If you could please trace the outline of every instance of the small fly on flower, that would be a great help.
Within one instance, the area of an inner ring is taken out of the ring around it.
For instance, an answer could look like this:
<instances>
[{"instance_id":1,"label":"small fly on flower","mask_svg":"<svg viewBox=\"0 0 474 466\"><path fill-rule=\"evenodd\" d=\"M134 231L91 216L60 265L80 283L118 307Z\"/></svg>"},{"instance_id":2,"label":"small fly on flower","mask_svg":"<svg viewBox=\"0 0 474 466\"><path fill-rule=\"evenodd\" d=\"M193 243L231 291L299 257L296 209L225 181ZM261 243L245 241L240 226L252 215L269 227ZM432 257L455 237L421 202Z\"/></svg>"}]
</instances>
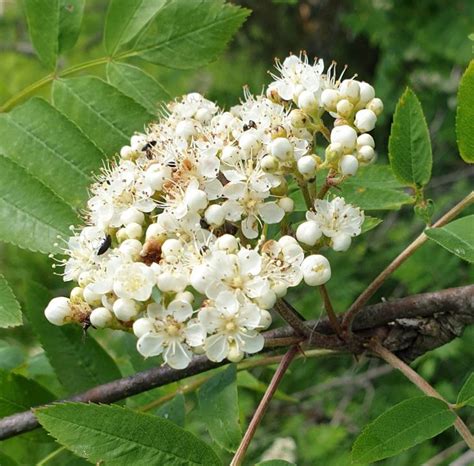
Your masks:
<instances>
[{"instance_id":1,"label":"small fly on flower","mask_svg":"<svg viewBox=\"0 0 474 466\"><path fill-rule=\"evenodd\" d=\"M101 244L97 252L97 255L101 255L103 254L110 248L112 241L111 235L107 234L105 238Z\"/></svg>"}]
</instances>

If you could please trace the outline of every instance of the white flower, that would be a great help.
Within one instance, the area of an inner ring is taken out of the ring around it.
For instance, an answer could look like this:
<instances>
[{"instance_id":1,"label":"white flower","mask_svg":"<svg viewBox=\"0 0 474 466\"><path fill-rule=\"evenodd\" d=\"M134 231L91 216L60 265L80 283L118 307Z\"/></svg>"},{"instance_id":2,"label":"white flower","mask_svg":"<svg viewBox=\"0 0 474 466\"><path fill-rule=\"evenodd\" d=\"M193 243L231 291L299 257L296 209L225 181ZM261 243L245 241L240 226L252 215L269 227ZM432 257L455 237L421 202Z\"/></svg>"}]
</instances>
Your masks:
<instances>
[{"instance_id":1,"label":"white flower","mask_svg":"<svg viewBox=\"0 0 474 466\"><path fill-rule=\"evenodd\" d=\"M337 243L347 245L347 239L361 234L361 228L364 221L364 213L358 208L346 203L342 197L335 197L332 201L322 200L316 200L314 204L315 212L307 212L306 216L308 220L316 222L325 236L333 239L338 238ZM337 245L335 250L341 250Z\"/></svg>"},{"instance_id":2,"label":"white flower","mask_svg":"<svg viewBox=\"0 0 474 466\"><path fill-rule=\"evenodd\" d=\"M201 346L204 342L205 336L205 331L203 326L196 320L189 320L192 315L192 307L188 302L175 300L170 303L167 308L163 308L160 304L153 304L148 306L147 315L147 322L140 318L140 324L137 324L135 331L142 334L137 343L137 349L143 356L147 357L156 356L162 354L165 362L175 369L183 369L187 367L192 357L191 347ZM151 329L144 333L142 332L148 328Z\"/></svg>"},{"instance_id":3,"label":"white flower","mask_svg":"<svg viewBox=\"0 0 474 466\"><path fill-rule=\"evenodd\" d=\"M111 324L113 320L113 316L109 309L102 307L97 308L93 309L89 317L90 322L93 327L100 328L106 328Z\"/></svg>"},{"instance_id":4,"label":"white flower","mask_svg":"<svg viewBox=\"0 0 474 466\"><path fill-rule=\"evenodd\" d=\"M347 153L351 153L356 146L357 138L357 132L351 127L347 125L343 125L341 126L336 126L331 132L330 138L332 144L338 143L342 145L343 150Z\"/></svg>"},{"instance_id":5,"label":"white flower","mask_svg":"<svg viewBox=\"0 0 474 466\"><path fill-rule=\"evenodd\" d=\"M142 263L131 263L120 266L113 276L113 289L116 295L121 298L133 299L139 301L145 301L150 298L152 289L156 282L155 275L151 268Z\"/></svg>"},{"instance_id":6,"label":"white flower","mask_svg":"<svg viewBox=\"0 0 474 466\"><path fill-rule=\"evenodd\" d=\"M240 303L237 299L234 294L228 291L224 291L217 296L213 304L203 308L199 312L199 320L209 335L204 342L204 347L208 358L213 361L219 362L228 357L231 350L235 348L237 353L248 353L252 354L258 352L263 348L264 342L264 337L256 330L259 328L261 319L260 309L255 304L247 303Z\"/></svg>"},{"instance_id":7,"label":"white flower","mask_svg":"<svg viewBox=\"0 0 474 466\"><path fill-rule=\"evenodd\" d=\"M311 220L301 223L297 228L296 233L296 237L298 241L309 246L314 246L319 239L321 238L322 234L321 230L317 222Z\"/></svg>"},{"instance_id":8,"label":"white flower","mask_svg":"<svg viewBox=\"0 0 474 466\"><path fill-rule=\"evenodd\" d=\"M354 124L360 132L368 132L374 129L377 118L376 114L372 110L366 109L362 109L357 112L355 117Z\"/></svg>"}]
</instances>

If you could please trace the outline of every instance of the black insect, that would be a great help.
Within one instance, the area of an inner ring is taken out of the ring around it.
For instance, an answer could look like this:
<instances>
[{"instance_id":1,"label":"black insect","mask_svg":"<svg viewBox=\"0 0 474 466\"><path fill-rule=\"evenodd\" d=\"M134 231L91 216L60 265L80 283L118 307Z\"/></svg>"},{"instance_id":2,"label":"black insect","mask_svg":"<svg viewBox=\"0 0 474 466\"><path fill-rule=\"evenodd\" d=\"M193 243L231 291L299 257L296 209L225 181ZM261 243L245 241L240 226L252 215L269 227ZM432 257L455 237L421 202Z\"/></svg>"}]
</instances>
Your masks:
<instances>
[{"instance_id":1,"label":"black insect","mask_svg":"<svg viewBox=\"0 0 474 466\"><path fill-rule=\"evenodd\" d=\"M148 159L152 159L153 156L151 150L157 143L158 142L153 140L148 142L142 147L142 151L144 151Z\"/></svg>"},{"instance_id":2,"label":"black insect","mask_svg":"<svg viewBox=\"0 0 474 466\"><path fill-rule=\"evenodd\" d=\"M200 221L200 224L201 228L205 229L209 229L210 225L208 224L204 218L203 217Z\"/></svg>"},{"instance_id":3,"label":"black insect","mask_svg":"<svg viewBox=\"0 0 474 466\"><path fill-rule=\"evenodd\" d=\"M172 168L176 168L177 166L177 165L176 161L170 160L167 164L168 167Z\"/></svg>"},{"instance_id":4,"label":"black insect","mask_svg":"<svg viewBox=\"0 0 474 466\"><path fill-rule=\"evenodd\" d=\"M246 131L247 131L252 128L256 129L257 127L256 123L252 120L249 120L248 124L244 124L243 126L243 130Z\"/></svg>"},{"instance_id":5,"label":"black insect","mask_svg":"<svg viewBox=\"0 0 474 466\"><path fill-rule=\"evenodd\" d=\"M110 247L111 245L112 239L110 235L106 235L105 239L104 239L99 248L97 252L97 255L101 255L105 253Z\"/></svg>"}]
</instances>

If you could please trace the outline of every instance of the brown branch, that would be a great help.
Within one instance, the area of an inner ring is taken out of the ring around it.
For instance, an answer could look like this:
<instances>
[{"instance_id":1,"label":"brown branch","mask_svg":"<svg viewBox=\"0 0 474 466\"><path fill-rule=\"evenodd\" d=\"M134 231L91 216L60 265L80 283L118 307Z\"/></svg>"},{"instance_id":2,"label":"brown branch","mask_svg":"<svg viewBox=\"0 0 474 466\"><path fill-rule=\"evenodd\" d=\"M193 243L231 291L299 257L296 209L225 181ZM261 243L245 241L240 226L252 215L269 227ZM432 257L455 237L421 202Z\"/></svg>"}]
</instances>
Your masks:
<instances>
[{"instance_id":1,"label":"brown branch","mask_svg":"<svg viewBox=\"0 0 474 466\"><path fill-rule=\"evenodd\" d=\"M311 335L304 342L305 347L335 350L342 352L365 351L364 342L375 336L379 337L386 347L403 359L408 361L412 358L443 344L460 335L464 327L474 322L474 285L411 296L366 307L357 316L353 325L356 337L360 339L360 347L350 347L336 336L329 321L325 319L305 322L311 330ZM198 356L192 360L187 369L175 370L166 366L157 367L101 385L66 399L70 401L104 403L112 403L157 387L193 376L225 364L211 362L204 356ZM8 438L36 428L39 426L32 409L0 419L0 440ZM304 340L292 327L288 326L272 330L264 333L267 350L278 346L289 346Z\"/></svg>"},{"instance_id":2,"label":"brown branch","mask_svg":"<svg viewBox=\"0 0 474 466\"><path fill-rule=\"evenodd\" d=\"M230 466L240 466L253 437L278 386L292 361L297 354L298 348L296 345L291 347L281 360L279 365L256 410L240 444L233 458Z\"/></svg>"},{"instance_id":3,"label":"brown branch","mask_svg":"<svg viewBox=\"0 0 474 466\"><path fill-rule=\"evenodd\" d=\"M275 304L274 309L298 334L302 336L307 337L311 334L311 330L305 323L304 318L300 317L296 310L291 307L286 301L282 299L278 299Z\"/></svg>"},{"instance_id":4,"label":"brown branch","mask_svg":"<svg viewBox=\"0 0 474 466\"><path fill-rule=\"evenodd\" d=\"M407 259L422 245L429 239L423 231L419 236L398 255L370 284L353 303L348 310L344 317L342 325L343 331L347 333L351 331L352 324L356 316L362 308L381 286L388 277ZM467 207L474 202L474 190L458 203L438 220L433 224L431 228L437 228L445 225L454 218Z\"/></svg>"}]
</instances>

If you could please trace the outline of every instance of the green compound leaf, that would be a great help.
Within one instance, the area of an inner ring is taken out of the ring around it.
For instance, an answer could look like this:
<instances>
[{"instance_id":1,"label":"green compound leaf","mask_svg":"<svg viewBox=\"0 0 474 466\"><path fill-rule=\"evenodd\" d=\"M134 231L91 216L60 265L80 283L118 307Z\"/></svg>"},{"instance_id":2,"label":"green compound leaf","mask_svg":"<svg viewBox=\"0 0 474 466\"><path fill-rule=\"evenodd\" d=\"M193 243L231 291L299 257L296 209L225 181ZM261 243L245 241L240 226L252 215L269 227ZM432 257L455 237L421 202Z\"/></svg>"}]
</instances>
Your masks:
<instances>
[{"instance_id":1,"label":"green compound leaf","mask_svg":"<svg viewBox=\"0 0 474 466\"><path fill-rule=\"evenodd\" d=\"M25 0L24 3L30 37L38 56L43 64L50 69L55 69L59 48L58 42L60 14L59 11L59 0Z\"/></svg>"},{"instance_id":2,"label":"green compound leaf","mask_svg":"<svg viewBox=\"0 0 474 466\"><path fill-rule=\"evenodd\" d=\"M46 253L59 251L55 244L58 240L56 236L66 237L70 236L69 225L79 222L78 218L71 208L38 180L30 175L21 167L7 158L0 155L0 239L25 249Z\"/></svg>"},{"instance_id":3,"label":"green compound leaf","mask_svg":"<svg viewBox=\"0 0 474 466\"><path fill-rule=\"evenodd\" d=\"M389 157L391 166L396 177L402 182L412 186L425 186L429 181L431 176L432 162L432 155L430 139L428 129L421 105L416 96L411 89L407 88L399 100L395 112L389 140Z\"/></svg>"},{"instance_id":4,"label":"green compound leaf","mask_svg":"<svg viewBox=\"0 0 474 466\"><path fill-rule=\"evenodd\" d=\"M183 69L190 69L200 67L214 60L221 53L232 36L240 27L250 12L249 10L226 3L222 0L176 0L167 2L138 39L133 48L134 54L150 62L172 68Z\"/></svg>"},{"instance_id":5,"label":"green compound leaf","mask_svg":"<svg viewBox=\"0 0 474 466\"><path fill-rule=\"evenodd\" d=\"M97 342L89 333L85 338L79 326L67 325L60 327L55 326L49 323L44 316L44 310L52 296L46 289L35 283L31 283L26 298L25 310L29 321L41 344L62 385L71 393L76 393L121 377L120 372L112 358Z\"/></svg>"},{"instance_id":6,"label":"green compound leaf","mask_svg":"<svg viewBox=\"0 0 474 466\"><path fill-rule=\"evenodd\" d=\"M237 393L236 370L235 365L231 365L223 371L220 372L207 381L200 389L198 393L200 415L210 434L214 441L224 448L229 451L234 451L238 448L242 435L239 419L238 392Z\"/></svg>"},{"instance_id":7,"label":"green compound leaf","mask_svg":"<svg viewBox=\"0 0 474 466\"><path fill-rule=\"evenodd\" d=\"M106 49L109 54L114 55L121 45L131 41L155 16L162 7L166 4L167 0L111 0L108 9L106 19L104 35L104 44Z\"/></svg>"},{"instance_id":8,"label":"green compound leaf","mask_svg":"<svg viewBox=\"0 0 474 466\"><path fill-rule=\"evenodd\" d=\"M103 155L91 141L82 133L78 127L43 99L33 98L7 114L0 115L0 149L7 156L22 166L73 207L82 206L88 196L87 190L92 180L92 172L101 167Z\"/></svg>"},{"instance_id":9,"label":"green compound leaf","mask_svg":"<svg viewBox=\"0 0 474 466\"><path fill-rule=\"evenodd\" d=\"M458 92L457 100L456 127L457 141L460 154L464 161L468 163L474 163L474 61L472 59L461 80Z\"/></svg>"},{"instance_id":10,"label":"green compound leaf","mask_svg":"<svg viewBox=\"0 0 474 466\"><path fill-rule=\"evenodd\" d=\"M425 230L425 234L431 239L455 255L469 262L474 263L474 215L470 215L459 219L439 228L433 228Z\"/></svg>"},{"instance_id":11,"label":"green compound leaf","mask_svg":"<svg viewBox=\"0 0 474 466\"><path fill-rule=\"evenodd\" d=\"M160 102L170 99L169 94L155 78L141 69L132 65L121 63L109 63L107 66L107 74L108 82L124 94L133 99L145 108L151 114L157 114Z\"/></svg>"},{"instance_id":12,"label":"green compound leaf","mask_svg":"<svg viewBox=\"0 0 474 466\"><path fill-rule=\"evenodd\" d=\"M461 389L458 395L457 402L456 404L460 407L465 405L474 406L474 373L471 373Z\"/></svg>"},{"instance_id":13,"label":"green compound leaf","mask_svg":"<svg viewBox=\"0 0 474 466\"><path fill-rule=\"evenodd\" d=\"M406 400L389 409L366 427L359 436L353 446L352 453L352 462L357 463L370 463L393 456L407 449L439 434L452 425L456 416L443 401L432 397L422 396Z\"/></svg>"},{"instance_id":14,"label":"green compound leaf","mask_svg":"<svg viewBox=\"0 0 474 466\"><path fill-rule=\"evenodd\" d=\"M77 125L105 154L112 155L118 151L120 147L129 143L131 137L135 131L143 131L145 126L154 118L143 107L114 87L95 77L88 76L84 77L56 80L53 86L53 105Z\"/></svg>"},{"instance_id":15,"label":"green compound leaf","mask_svg":"<svg viewBox=\"0 0 474 466\"><path fill-rule=\"evenodd\" d=\"M20 306L7 281L0 273L0 328L5 328L17 326L22 324L22 316Z\"/></svg>"},{"instance_id":16,"label":"green compound leaf","mask_svg":"<svg viewBox=\"0 0 474 466\"><path fill-rule=\"evenodd\" d=\"M85 0L59 0L59 35L58 39L59 47L59 52L62 52L71 49L75 44L79 35L82 22L85 3Z\"/></svg>"},{"instance_id":17,"label":"green compound leaf","mask_svg":"<svg viewBox=\"0 0 474 466\"><path fill-rule=\"evenodd\" d=\"M170 422L159 417L133 411L116 406L72 403L63 403L51 407L36 409L35 413L39 421L46 430L62 444L78 455L94 463L103 462L108 465L124 466L129 465L171 465L190 466L202 465L206 466L223 465L211 448L192 434Z\"/></svg>"},{"instance_id":18,"label":"green compound leaf","mask_svg":"<svg viewBox=\"0 0 474 466\"><path fill-rule=\"evenodd\" d=\"M414 199L404 191L405 187L395 178L391 169L388 165L370 165L359 169L357 177L352 177L345 181L341 186L342 194L346 201L359 207L364 210L399 210L403 205L413 203Z\"/></svg>"},{"instance_id":19,"label":"green compound leaf","mask_svg":"<svg viewBox=\"0 0 474 466\"><path fill-rule=\"evenodd\" d=\"M15 413L27 410L32 407L47 403L55 399L54 395L35 381L24 377L20 375L0 370L0 417L5 417Z\"/></svg>"}]
</instances>

